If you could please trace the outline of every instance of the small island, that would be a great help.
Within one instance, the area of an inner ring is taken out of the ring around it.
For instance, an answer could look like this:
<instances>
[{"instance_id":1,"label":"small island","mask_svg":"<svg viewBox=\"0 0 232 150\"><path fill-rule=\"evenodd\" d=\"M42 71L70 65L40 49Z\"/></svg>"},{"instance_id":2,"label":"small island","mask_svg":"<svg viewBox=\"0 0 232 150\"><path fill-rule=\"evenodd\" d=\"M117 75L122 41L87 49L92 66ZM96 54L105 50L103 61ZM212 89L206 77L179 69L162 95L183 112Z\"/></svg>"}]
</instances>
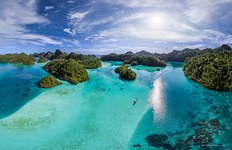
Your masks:
<instances>
[{"instance_id":1,"label":"small island","mask_svg":"<svg viewBox=\"0 0 232 150\"><path fill-rule=\"evenodd\" d=\"M64 60L66 59L55 59L46 64L43 68L43 69L47 71L56 77L62 80L63 80L67 81L73 84L77 84L81 82L87 81L89 78L88 73L83 66L76 61L72 59Z\"/></svg>"},{"instance_id":2,"label":"small island","mask_svg":"<svg viewBox=\"0 0 232 150\"><path fill-rule=\"evenodd\" d=\"M121 66L116 68L115 71L117 73L118 73L120 78L126 80L130 80L131 81L136 79L136 73L132 70L126 65L125 64Z\"/></svg>"},{"instance_id":3,"label":"small island","mask_svg":"<svg viewBox=\"0 0 232 150\"><path fill-rule=\"evenodd\" d=\"M136 79L136 74L133 70L129 69L126 69L122 70L122 72L120 72L119 76L121 79L130 80L131 81Z\"/></svg>"},{"instance_id":4,"label":"small island","mask_svg":"<svg viewBox=\"0 0 232 150\"><path fill-rule=\"evenodd\" d=\"M49 88L60 85L62 83L60 82L56 79L56 78L51 75L49 75L43 78L39 81L38 86L41 88Z\"/></svg>"}]
</instances>

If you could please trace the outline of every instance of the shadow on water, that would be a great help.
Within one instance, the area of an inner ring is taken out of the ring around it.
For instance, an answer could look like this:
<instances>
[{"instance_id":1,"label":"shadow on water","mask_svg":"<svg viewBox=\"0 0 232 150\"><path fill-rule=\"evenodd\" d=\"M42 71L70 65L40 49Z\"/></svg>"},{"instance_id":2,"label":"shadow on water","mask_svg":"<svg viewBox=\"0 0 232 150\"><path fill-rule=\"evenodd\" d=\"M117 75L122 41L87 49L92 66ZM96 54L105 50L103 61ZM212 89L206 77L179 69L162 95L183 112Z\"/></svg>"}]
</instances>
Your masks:
<instances>
[{"instance_id":1,"label":"shadow on water","mask_svg":"<svg viewBox=\"0 0 232 150\"><path fill-rule=\"evenodd\" d=\"M0 98L0 119L8 116L12 114L18 110L31 100L37 96L41 93L41 90L36 86L36 82L38 82L42 76L43 76L47 73L43 71L43 70L37 67L26 67L21 65L19 66L14 66L8 64L2 65L1 66L1 70L4 70L0 72L0 86L1 84L0 93L1 97Z\"/></svg>"}]
</instances>

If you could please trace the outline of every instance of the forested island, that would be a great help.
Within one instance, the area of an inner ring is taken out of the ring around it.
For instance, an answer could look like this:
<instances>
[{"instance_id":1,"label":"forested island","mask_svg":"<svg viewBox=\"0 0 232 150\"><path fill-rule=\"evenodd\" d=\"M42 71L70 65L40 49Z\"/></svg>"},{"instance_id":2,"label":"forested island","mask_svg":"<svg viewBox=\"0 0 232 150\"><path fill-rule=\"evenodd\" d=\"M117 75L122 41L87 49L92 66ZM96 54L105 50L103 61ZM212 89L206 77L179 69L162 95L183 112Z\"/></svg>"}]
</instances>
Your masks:
<instances>
[{"instance_id":1,"label":"forested island","mask_svg":"<svg viewBox=\"0 0 232 150\"><path fill-rule=\"evenodd\" d=\"M49 88L60 85L62 83L60 82L54 77L51 75L49 75L45 77L40 80L38 84L40 86L38 87L45 88Z\"/></svg>"},{"instance_id":2,"label":"forested island","mask_svg":"<svg viewBox=\"0 0 232 150\"><path fill-rule=\"evenodd\" d=\"M124 64L122 65L121 66L116 68L115 71L118 75L119 73L119 77L122 79L129 80L131 81L136 79L136 73L127 66L129 65Z\"/></svg>"},{"instance_id":3,"label":"forested island","mask_svg":"<svg viewBox=\"0 0 232 150\"><path fill-rule=\"evenodd\" d=\"M63 80L67 81L73 84L77 84L81 82L87 81L89 78L88 73L83 66L76 61L72 59L64 60L66 59L55 59L46 64L43 68L43 69L47 71L56 77L62 80Z\"/></svg>"}]
</instances>

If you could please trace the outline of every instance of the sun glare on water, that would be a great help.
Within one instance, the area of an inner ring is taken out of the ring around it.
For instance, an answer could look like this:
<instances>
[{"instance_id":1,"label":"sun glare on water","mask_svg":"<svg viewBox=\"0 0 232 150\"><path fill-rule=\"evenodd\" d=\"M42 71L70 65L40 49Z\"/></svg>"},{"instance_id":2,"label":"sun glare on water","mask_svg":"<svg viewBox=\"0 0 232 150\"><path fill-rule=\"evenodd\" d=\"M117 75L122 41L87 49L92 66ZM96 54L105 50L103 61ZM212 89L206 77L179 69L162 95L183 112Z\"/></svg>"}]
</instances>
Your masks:
<instances>
[{"instance_id":1,"label":"sun glare on water","mask_svg":"<svg viewBox=\"0 0 232 150\"><path fill-rule=\"evenodd\" d=\"M160 78L156 79L153 85L153 88L151 92L150 99L150 103L154 110L154 118L156 119L160 119L164 118L165 114L165 104L164 95L162 79Z\"/></svg>"}]
</instances>

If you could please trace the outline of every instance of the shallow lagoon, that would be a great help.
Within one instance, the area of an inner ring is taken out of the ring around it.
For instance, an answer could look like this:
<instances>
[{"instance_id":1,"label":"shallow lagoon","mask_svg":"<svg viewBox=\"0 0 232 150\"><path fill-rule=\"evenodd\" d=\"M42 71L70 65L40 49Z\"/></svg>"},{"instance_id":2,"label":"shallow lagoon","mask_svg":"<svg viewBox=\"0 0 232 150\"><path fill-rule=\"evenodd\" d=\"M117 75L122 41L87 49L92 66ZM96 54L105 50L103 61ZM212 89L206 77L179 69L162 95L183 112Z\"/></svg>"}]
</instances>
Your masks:
<instances>
[{"instance_id":1,"label":"shallow lagoon","mask_svg":"<svg viewBox=\"0 0 232 150\"><path fill-rule=\"evenodd\" d=\"M185 77L181 68L182 63L170 63L158 73L155 68L142 66L132 67L137 72L137 80L130 82L120 80L114 72L114 68L122 63L120 62L104 62L102 68L89 70L90 81L76 85L72 85L66 82L62 82L62 85L51 89L39 89L34 85L41 77L48 74L42 70L38 64L30 68L1 64L0 69L0 84L4 83L8 90L1 88L1 106L5 108L1 111L0 130L0 147L4 149L137 149L132 146L138 143L145 149L152 148L145 142L145 138L151 134L168 134L170 142L174 144L178 138L186 138L191 132L191 125L199 119L220 118L226 129L221 131L214 137L217 144L231 145L231 116L220 112L216 114L209 107L215 105L219 107L222 103L231 103L232 93L221 93L205 89ZM26 99L18 98L19 94L12 94L12 88L18 87L20 91L29 95ZM10 81L16 81L26 84L13 85L18 82L12 82L7 86L8 77L11 77ZM135 106L132 105L135 98L139 99ZM183 132L190 128L189 132L183 133ZM16 73L19 78L14 78ZM30 91L26 91L29 86ZM20 80L25 77L24 81ZM231 114L231 107L229 111Z\"/></svg>"}]
</instances>

